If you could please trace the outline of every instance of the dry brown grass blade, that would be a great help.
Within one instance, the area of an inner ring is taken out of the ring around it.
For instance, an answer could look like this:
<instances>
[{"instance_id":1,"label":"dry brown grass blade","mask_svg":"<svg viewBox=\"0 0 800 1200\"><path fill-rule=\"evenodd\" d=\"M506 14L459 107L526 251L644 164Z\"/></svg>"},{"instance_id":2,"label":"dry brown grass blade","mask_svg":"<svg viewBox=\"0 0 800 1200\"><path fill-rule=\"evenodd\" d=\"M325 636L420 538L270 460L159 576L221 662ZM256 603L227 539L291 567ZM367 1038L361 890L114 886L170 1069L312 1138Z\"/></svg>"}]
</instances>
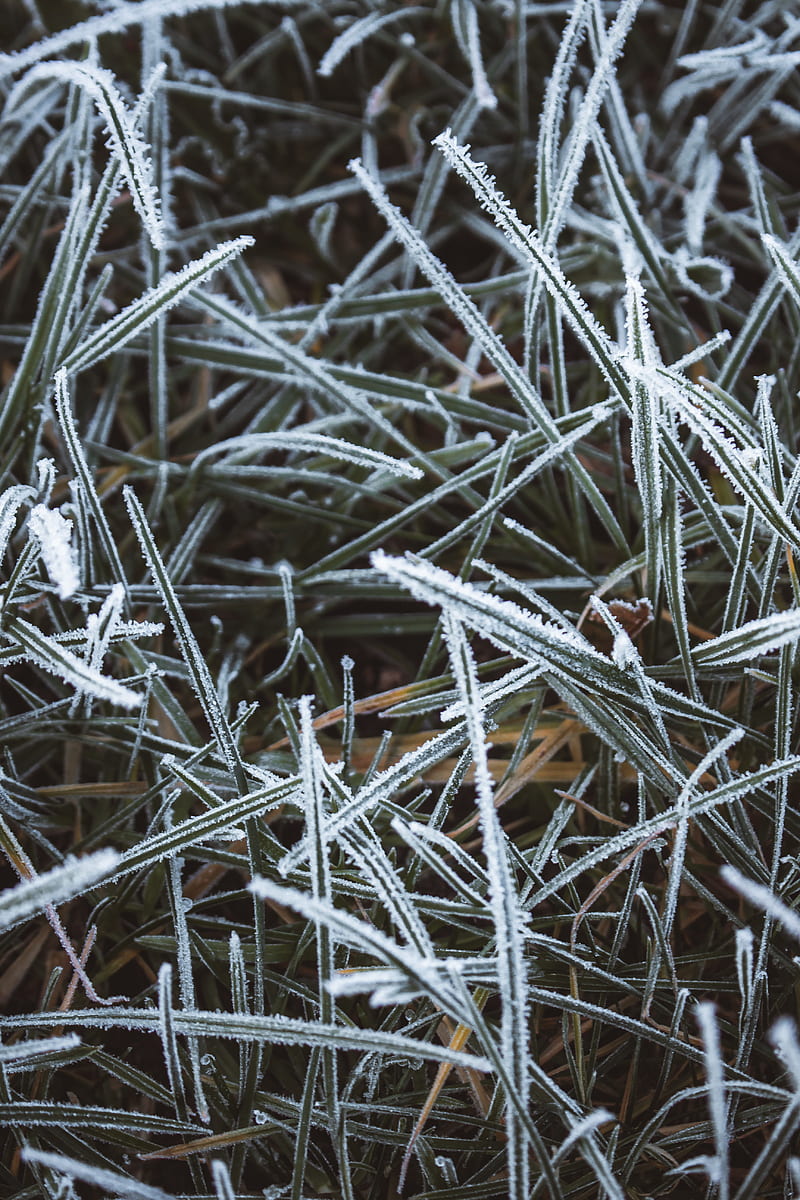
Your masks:
<instances>
[{"instance_id":1,"label":"dry brown grass blade","mask_svg":"<svg viewBox=\"0 0 800 1200\"><path fill-rule=\"evenodd\" d=\"M653 832L639 843L607 874L597 883L579 909L572 922L570 936L570 948L574 953L576 942L577 932L582 921L594 903L618 876L628 868L639 854L654 840L666 832L662 829Z\"/></svg>"},{"instance_id":2,"label":"dry brown grass blade","mask_svg":"<svg viewBox=\"0 0 800 1200\"><path fill-rule=\"evenodd\" d=\"M354 701L353 710L355 715L364 715L387 710L396 705L413 699L424 693L428 689L417 684L407 684ZM320 715L313 720L312 727L316 732L344 720L344 706L339 706ZM289 745L289 739L285 737L266 747L267 752L284 748ZM244 747L249 748L247 741Z\"/></svg>"},{"instance_id":3,"label":"dry brown grass blade","mask_svg":"<svg viewBox=\"0 0 800 1200\"><path fill-rule=\"evenodd\" d=\"M63 999L59 1005L59 1011L67 1011L71 1008L77 987L82 978L81 974L74 969ZM81 968L84 972L97 935L97 928L93 924L87 932L78 960Z\"/></svg>"},{"instance_id":4,"label":"dry brown grass blade","mask_svg":"<svg viewBox=\"0 0 800 1200\"><path fill-rule=\"evenodd\" d=\"M50 931L48 925L42 925L33 935L20 952L15 955L0 977L0 1009L5 1009L8 1003L22 985L31 969L38 960L42 951L50 936Z\"/></svg>"},{"instance_id":5,"label":"dry brown grass blade","mask_svg":"<svg viewBox=\"0 0 800 1200\"><path fill-rule=\"evenodd\" d=\"M540 774L542 767L547 763L573 738L586 731L583 723L577 720L567 719L551 732L544 735L539 743L530 753L525 756L511 776L499 788L495 797L495 805L499 807ZM535 732L533 737L542 736ZM575 764L568 764L573 770Z\"/></svg>"},{"instance_id":6,"label":"dry brown grass blade","mask_svg":"<svg viewBox=\"0 0 800 1200\"><path fill-rule=\"evenodd\" d=\"M565 718L552 730L546 733L539 732L539 727L534 731L531 741L540 739L533 751L526 755L513 773L499 788L495 796L495 806L499 807L535 778L542 782L571 782L580 771L583 764L579 762L551 763L552 758L568 743L586 729L580 721ZM478 825L478 815L477 811L451 834L454 838L471 831ZM492 741L497 741L493 732Z\"/></svg>"},{"instance_id":7,"label":"dry brown grass blade","mask_svg":"<svg viewBox=\"0 0 800 1200\"><path fill-rule=\"evenodd\" d=\"M397 1188L398 1194L403 1191L405 1180L413 1149L453 1068L453 1064L444 1062L439 1066L434 1082L427 1096L419 1117L410 1136L401 1165ZM463 1049L473 1031L470 1026L460 1023L451 1034L447 1047L458 1052ZM488 998L488 990L477 987L474 998L477 1008L482 1009Z\"/></svg>"},{"instance_id":8,"label":"dry brown grass blade","mask_svg":"<svg viewBox=\"0 0 800 1200\"><path fill-rule=\"evenodd\" d=\"M218 1149L263 1137L278 1126L264 1124L202 1137L192 1141L175 1145L137 1156L143 1161L162 1159L170 1159L175 1160L187 1158L195 1154L203 1154Z\"/></svg>"},{"instance_id":9,"label":"dry brown grass blade","mask_svg":"<svg viewBox=\"0 0 800 1200\"><path fill-rule=\"evenodd\" d=\"M536 781L542 783L554 783L562 786L571 785L585 765L583 760L576 761L544 763L536 775ZM457 763L456 759L446 760L427 771L422 777L426 783L447 783ZM489 768L492 779L498 781L502 780L508 765L507 759L489 759ZM470 818L464 826L449 836L455 836L463 830L474 828L477 823L477 818ZM472 765L466 773L464 783L474 782L474 769Z\"/></svg>"},{"instance_id":10,"label":"dry brown grass blade","mask_svg":"<svg viewBox=\"0 0 800 1200\"><path fill-rule=\"evenodd\" d=\"M144 783L132 781L117 781L119 782L72 783L48 786L42 786L35 789L38 794L44 797L71 799L110 799L131 798L144 793L148 789Z\"/></svg>"},{"instance_id":11,"label":"dry brown grass blade","mask_svg":"<svg viewBox=\"0 0 800 1200\"><path fill-rule=\"evenodd\" d=\"M687 620L686 625L689 632L699 640L704 641L713 640L717 635ZM671 624L674 624L673 618L670 612L664 607L661 611L661 618Z\"/></svg>"},{"instance_id":12,"label":"dry brown grass blade","mask_svg":"<svg viewBox=\"0 0 800 1200\"><path fill-rule=\"evenodd\" d=\"M603 813L583 799L567 792L555 791L560 798L568 800L593 816L599 821L611 824L620 829L629 829L629 825L607 814Z\"/></svg>"}]
</instances>

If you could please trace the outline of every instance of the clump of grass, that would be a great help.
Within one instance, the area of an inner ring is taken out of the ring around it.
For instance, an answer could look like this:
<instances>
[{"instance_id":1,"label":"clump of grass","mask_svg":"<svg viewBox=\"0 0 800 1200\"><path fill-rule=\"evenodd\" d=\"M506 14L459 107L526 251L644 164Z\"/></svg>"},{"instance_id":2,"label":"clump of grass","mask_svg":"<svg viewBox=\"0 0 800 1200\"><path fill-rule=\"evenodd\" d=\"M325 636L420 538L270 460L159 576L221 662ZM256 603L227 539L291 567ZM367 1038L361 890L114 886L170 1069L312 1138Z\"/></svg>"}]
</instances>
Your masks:
<instances>
[{"instance_id":1,"label":"clump of grass","mask_svg":"<svg viewBox=\"0 0 800 1200\"><path fill-rule=\"evenodd\" d=\"M439 1200L800 1196L800 1053L796 1017L800 824L797 817L798 449L797 19L777 4L448 2L436 5L160 0L62 6L29 1L10 8L1 72L0 552L0 844L5 874L0 900L0 1191L19 1200L82 1196L382 1200L400 1195Z\"/></svg>"}]
</instances>

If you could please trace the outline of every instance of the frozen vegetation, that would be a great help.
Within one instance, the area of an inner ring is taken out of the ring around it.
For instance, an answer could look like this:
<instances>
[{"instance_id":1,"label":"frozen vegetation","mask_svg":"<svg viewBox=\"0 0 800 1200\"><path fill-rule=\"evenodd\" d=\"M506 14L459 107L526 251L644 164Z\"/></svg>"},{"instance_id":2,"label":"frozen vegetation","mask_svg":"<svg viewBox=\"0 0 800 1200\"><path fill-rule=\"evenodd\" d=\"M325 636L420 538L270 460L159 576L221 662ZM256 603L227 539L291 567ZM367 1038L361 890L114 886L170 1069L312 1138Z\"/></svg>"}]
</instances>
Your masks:
<instances>
[{"instance_id":1,"label":"frozen vegetation","mask_svg":"<svg viewBox=\"0 0 800 1200\"><path fill-rule=\"evenodd\" d=\"M392 1200L800 1198L800 758L798 752L800 489L800 18L783 2L442 0L411 5L369 0L11 0L3 7L0 88L0 1195L19 1200Z\"/></svg>"}]
</instances>

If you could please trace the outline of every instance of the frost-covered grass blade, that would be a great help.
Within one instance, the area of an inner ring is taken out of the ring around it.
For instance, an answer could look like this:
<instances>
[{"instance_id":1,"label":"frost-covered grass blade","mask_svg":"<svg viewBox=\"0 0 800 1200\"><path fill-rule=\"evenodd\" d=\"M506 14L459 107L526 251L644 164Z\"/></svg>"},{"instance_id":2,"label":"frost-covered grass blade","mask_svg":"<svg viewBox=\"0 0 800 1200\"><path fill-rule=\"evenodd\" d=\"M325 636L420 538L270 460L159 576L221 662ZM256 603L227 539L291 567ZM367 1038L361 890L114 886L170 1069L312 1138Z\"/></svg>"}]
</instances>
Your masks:
<instances>
[{"instance_id":1,"label":"frost-covered grass blade","mask_svg":"<svg viewBox=\"0 0 800 1200\"><path fill-rule=\"evenodd\" d=\"M5 890L0 896L0 923L3 928L10 928L40 912L48 905L59 904L80 894L100 882L111 874L119 861L119 856L115 851L109 849L96 852L81 859L72 859L32 879L22 881L14 888Z\"/></svg>"},{"instance_id":2,"label":"frost-covered grass blade","mask_svg":"<svg viewBox=\"0 0 800 1200\"><path fill-rule=\"evenodd\" d=\"M786 5L458 1L437 5L312 4L311 0L106 0L79 14L29 0L8 8L0 74L0 840L6 877L0 903L0 1190L15 1200L67 1200L94 1193L138 1200L377 1200L403 1193L444 1200L588 1200L684 1192L729 1200L797 1193L800 1053L791 1001L797 990L798 780L800 194L796 177L798 22Z\"/></svg>"}]
</instances>

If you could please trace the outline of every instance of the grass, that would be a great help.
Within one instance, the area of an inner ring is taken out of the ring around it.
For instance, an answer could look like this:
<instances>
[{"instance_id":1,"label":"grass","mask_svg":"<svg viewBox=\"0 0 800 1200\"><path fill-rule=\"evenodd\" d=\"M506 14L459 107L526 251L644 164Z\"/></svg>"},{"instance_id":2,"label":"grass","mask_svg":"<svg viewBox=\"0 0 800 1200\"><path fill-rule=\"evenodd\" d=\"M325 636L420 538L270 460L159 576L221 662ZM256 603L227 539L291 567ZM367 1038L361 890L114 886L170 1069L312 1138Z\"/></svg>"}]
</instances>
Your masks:
<instances>
[{"instance_id":1,"label":"grass","mask_svg":"<svg viewBox=\"0 0 800 1200\"><path fill-rule=\"evenodd\" d=\"M136 1200L397 1200L800 1197L798 773L800 250L798 19L780 3L446 1L419 5L191 0L9 3L3 9L0 136L0 742L0 1194L20 1200L120 1197Z\"/></svg>"}]
</instances>

